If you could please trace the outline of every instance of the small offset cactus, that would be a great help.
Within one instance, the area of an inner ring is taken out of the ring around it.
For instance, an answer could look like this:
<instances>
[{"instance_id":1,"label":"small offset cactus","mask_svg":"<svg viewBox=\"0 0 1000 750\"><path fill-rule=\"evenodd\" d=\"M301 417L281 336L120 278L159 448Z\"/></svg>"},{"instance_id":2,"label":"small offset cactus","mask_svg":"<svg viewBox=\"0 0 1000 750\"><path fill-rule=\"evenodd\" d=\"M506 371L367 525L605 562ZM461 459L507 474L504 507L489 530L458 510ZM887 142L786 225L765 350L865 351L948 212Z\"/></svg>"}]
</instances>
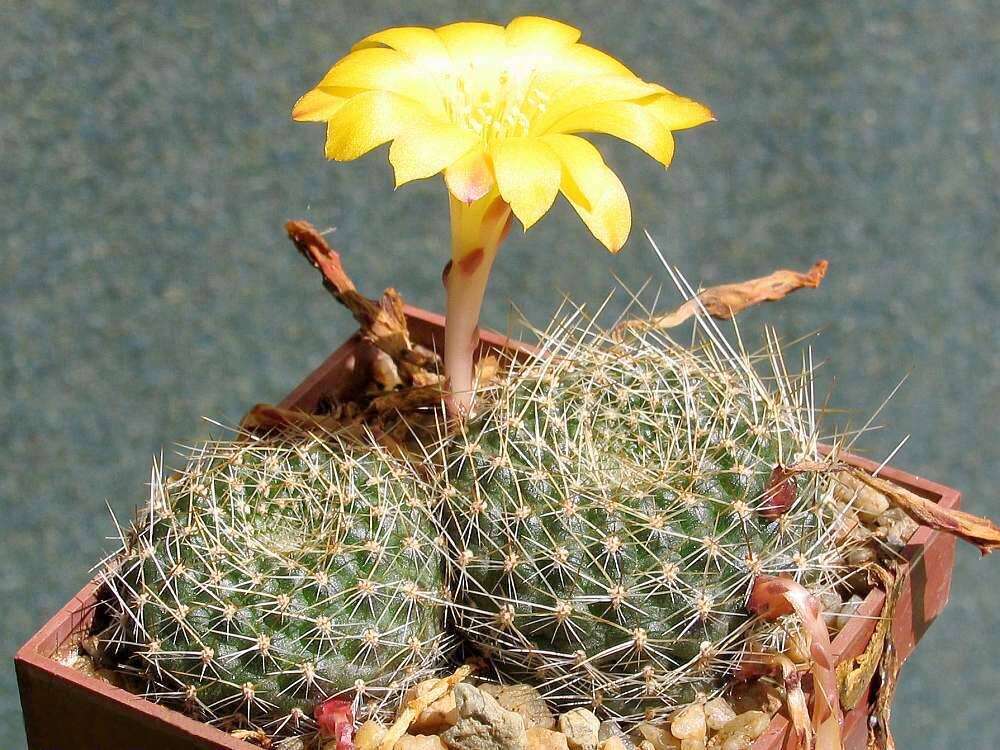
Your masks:
<instances>
[{"instance_id":1,"label":"small offset cactus","mask_svg":"<svg viewBox=\"0 0 1000 750\"><path fill-rule=\"evenodd\" d=\"M147 518L134 526L105 572L115 624L106 635L106 647L128 655L143 672L154 698L184 705L196 714L221 720L237 715L272 728L301 724L317 700L343 692L369 708L439 667L446 639L443 633L442 545L427 497L411 467L375 444L332 435L299 435L209 443L192 452L182 473L154 484Z\"/></svg>"},{"instance_id":2,"label":"small offset cactus","mask_svg":"<svg viewBox=\"0 0 1000 750\"><path fill-rule=\"evenodd\" d=\"M832 520L824 510L831 491L823 460L817 452L807 378L796 386L777 366L776 385L769 389L746 357L718 338L692 351L650 328L631 333L619 343L593 329L575 331L559 326L544 334L539 355L510 361L505 374L479 397L479 414L441 448L447 464L443 482L460 628L509 674L541 685L547 697L564 703L589 704L626 719L637 719L717 689L745 655L755 625L745 606L754 579L761 574L791 575L817 593L831 588L837 565ZM807 461L811 470L794 475L781 469Z\"/></svg>"}]
</instances>

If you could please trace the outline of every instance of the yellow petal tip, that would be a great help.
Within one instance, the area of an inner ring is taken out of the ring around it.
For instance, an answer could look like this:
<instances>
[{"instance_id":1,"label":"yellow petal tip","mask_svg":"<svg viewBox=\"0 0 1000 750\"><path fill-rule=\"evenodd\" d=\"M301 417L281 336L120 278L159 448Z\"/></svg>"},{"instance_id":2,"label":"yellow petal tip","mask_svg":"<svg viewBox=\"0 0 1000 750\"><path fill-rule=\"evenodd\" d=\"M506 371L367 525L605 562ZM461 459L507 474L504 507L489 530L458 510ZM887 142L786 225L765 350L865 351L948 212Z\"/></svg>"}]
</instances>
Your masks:
<instances>
[{"instance_id":1,"label":"yellow petal tip","mask_svg":"<svg viewBox=\"0 0 1000 750\"><path fill-rule=\"evenodd\" d=\"M315 88L298 99L292 109L292 120L300 122L318 122L327 121L332 118L345 102L346 98Z\"/></svg>"},{"instance_id":2,"label":"yellow petal tip","mask_svg":"<svg viewBox=\"0 0 1000 750\"><path fill-rule=\"evenodd\" d=\"M540 211L534 206L528 207L521 204L516 211L512 205L512 211L521 224L525 232L536 224L544 215L548 211Z\"/></svg>"},{"instance_id":3,"label":"yellow petal tip","mask_svg":"<svg viewBox=\"0 0 1000 750\"><path fill-rule=\"evenodd\" d=\"M301 99L293 108L291 113L291 117L293 121L301 122L306 121L306 117L304 108L300 106Z\"/></svg>"}]
</instances>

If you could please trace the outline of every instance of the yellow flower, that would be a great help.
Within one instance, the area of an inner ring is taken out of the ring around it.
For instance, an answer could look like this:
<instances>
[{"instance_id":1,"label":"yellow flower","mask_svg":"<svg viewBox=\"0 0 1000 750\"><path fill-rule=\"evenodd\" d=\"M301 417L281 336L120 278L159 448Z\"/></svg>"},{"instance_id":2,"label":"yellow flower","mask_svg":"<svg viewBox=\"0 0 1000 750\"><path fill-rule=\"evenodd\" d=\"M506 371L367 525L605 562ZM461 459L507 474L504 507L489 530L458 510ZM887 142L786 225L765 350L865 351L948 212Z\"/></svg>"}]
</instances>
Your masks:
<instances>
[{"instance_id":1,"label":"yellow flower","mask_svg":"<svg viewBox=\"0 0 1000 750\"><path fill-rule=\"evenodd\" d=\"M629 141L663 164L668 166L675 150L671 131L692 127L714 119L707 107L640 79L613 57L578 42L580 31L562 23L539 17L518 17L506 26L465 21L433 29L412 27L386 29L364 39L294 106L295 120L327 122L326 156L335 160L352 160L391 140L389 155L397 185L443 172L451 194L460 202L472 203L496 191L527 229L545 214L561 191L597 239L613 252L619 250L628 236L631 220L628 198L619 179L606 165L596 148L577 133L606 133ZM476 248L453 247L454 261Z\"/></svg>"},{"instance_id":2,"label":"yellow flower","mask_svg":"<svg viewBox=\"0 0 1000 750\"><path fill-rule=\"evenodd\" d=\"M327 122L326 157L351 161L388 142L396 185L443 173L450 195L452 260L444 273L447 303L444 363L451 386L449 405L453 413L468 412L473 397L472 361L478 338L478 318L492 263L515 215L527 229L545 214L561 191L600 243L617 253L630 232L631 214L626 190L593 145L577 135L581 133L606 133L632 143L666 166L675 151L671 131L692 127L714 119L707 107L640 79L611 56L579 43L579 30L543 17L518 17L505 26L465 21L436 28L404 27L388 29L364 38L294 105L295 120Z\"/></svg>"}]
</instances>

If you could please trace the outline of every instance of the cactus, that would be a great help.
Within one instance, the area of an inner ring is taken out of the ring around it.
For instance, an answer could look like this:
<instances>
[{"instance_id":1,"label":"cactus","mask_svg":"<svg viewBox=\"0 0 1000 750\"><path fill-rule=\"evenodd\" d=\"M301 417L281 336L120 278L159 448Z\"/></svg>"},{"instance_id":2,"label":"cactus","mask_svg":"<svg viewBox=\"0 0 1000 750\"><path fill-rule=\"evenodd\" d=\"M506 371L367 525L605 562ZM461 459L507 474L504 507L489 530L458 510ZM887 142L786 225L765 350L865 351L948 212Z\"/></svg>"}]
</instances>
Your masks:
<instances>
[{"instance_id":1,"label":"cactus","mask_svg":"<svg viewBox=\"0 0 1000 750\"><path fill-rule=\"evenodd\" d=\"M105 637L107 647L143 669L152 698L184 705L195 714L220 721L238 715L276 730L300 724L318 698L348 692L370 710L412 682L427 677L440 663L443 648L441 542L427 496L411 467L375 444L336 435L300 435L208 443L191 452L184 471L165 481L155 477L147 517L123 536L123 547L105 569L114 623Z\"/></svg>"},{"instance_id":2,"label":"cactus","mask_svg":"<svg viewBox=\"0 0 1000 750\"><path fill-rule=\"evenodd\" d=\"M818 456L808 377L789 379L777 353L773 386L756 373L754 358L735 351L714 332L695 348L686 348L652 329L641 329L618 342L592 326L574 330L570 320L543 333L538 355L508 361L505 374L479 396L478 415L440 448L448 467L442 477L460 628L513 677L541 684L547 697L564 703L591 704L623 719L637 719L717 689L746 654L750 638L776 637L747 615L746 600L754 579L761 574L791 575L818 594L832 586L837 564L833 520L824 510L831 492L826 463ZM778 469L809 461L810 471L794 475Z\"/></svg>"},{"instance_id":3,"label":"cactus","mask_svg":"<svg viewBox=\"0 0 1000 750\"><path fill-rule=\"evenodd\" d=\"M454 639L442 621L450 610L456 633L492 658L501 675L538 684L546 698L565 705L589 705L627 721L645 718L719 689L753 649L781 650L783 629L749 616L746 598L759 575L790 575L817 595L831 590L840 574L831 504L833 463L819 456L809 373L790 378L775 344L764 354L775 374L768 380L757 373L758 358L734 349L702 320L706 338L687 348L651 328L631 328L622 341L591 325L574 329L579 313L539 334L542 348L533 356L510 355L494 381L479 393L476 414L436 443L418 442L407 459L370 440L304 433L206 444L193 452L183 473L154 485L147 518L126 535L106 574L114 623L104 637L108 648L142 668L151 695L220 721L239 715L280 735L288 725L300 728L310 705L329 695L351 695L362 717L385 712L405 688L443 666Z\"/></svg>"}]
</instances>

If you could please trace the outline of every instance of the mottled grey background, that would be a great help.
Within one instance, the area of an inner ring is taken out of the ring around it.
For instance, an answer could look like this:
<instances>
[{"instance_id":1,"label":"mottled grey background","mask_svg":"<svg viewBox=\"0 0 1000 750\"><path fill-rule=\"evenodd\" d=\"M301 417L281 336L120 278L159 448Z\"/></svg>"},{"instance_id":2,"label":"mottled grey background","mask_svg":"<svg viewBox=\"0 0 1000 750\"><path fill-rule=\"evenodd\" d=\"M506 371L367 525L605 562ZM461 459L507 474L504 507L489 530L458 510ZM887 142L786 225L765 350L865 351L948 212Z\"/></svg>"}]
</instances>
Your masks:
<instances>
[{"instance_id":1,"label":"mottled grey background","mask_svg":"<svg viewBox=\"0 0 1000 750\"><path fill-rule=\"evenodd\" d=\"M292 124L288 108L355 39L387 25L477 17L504 22L520 12L542 12L583 26L586 40L621 57L643 76L711 104L720 123L680 135L676 161L667 173L627 145L607 143L606 155L630 189L637 231L621 256L605 255L564 203L527 236L515 233L500 257L485 318L504 327L510 299L540 321L553 308L558 290L593 301L606 294L616 273L633 285L661 273L639 230L647 226L669 258L695 280L714 284L829 257L832 270L822 289L748 315L743 330L756 336L765 320L790 339L810 332L836 405L853 409L855 422L871 412L904 374L911 375L864 444L878 458L911 434L895 464L963 489L969 509L1000 516L996 498L1000 385L998 318L998 6L990 0L830 2L759 1L539 2L127 2L8 0L0 5L0 347L0 572L0 652L6 657L85 582L111 528L106 502L122 514L141 498L153 453L209 432L203 415L234 423L254 401L276 401L353 329L282 235L283 220L300 216L337 229L332 238L367 291L395 284L413 303L440 310L439 272L446 255L446 198L437 180L393 192L383 152L346 166L322 161L322 127ZM1000 562L961 550L952 604L907 666L894 717L900 748L997 747L997 711ZM0 670L0 747L24 747L13 669L9 661Z\"/></svg>"}]
</instances>

